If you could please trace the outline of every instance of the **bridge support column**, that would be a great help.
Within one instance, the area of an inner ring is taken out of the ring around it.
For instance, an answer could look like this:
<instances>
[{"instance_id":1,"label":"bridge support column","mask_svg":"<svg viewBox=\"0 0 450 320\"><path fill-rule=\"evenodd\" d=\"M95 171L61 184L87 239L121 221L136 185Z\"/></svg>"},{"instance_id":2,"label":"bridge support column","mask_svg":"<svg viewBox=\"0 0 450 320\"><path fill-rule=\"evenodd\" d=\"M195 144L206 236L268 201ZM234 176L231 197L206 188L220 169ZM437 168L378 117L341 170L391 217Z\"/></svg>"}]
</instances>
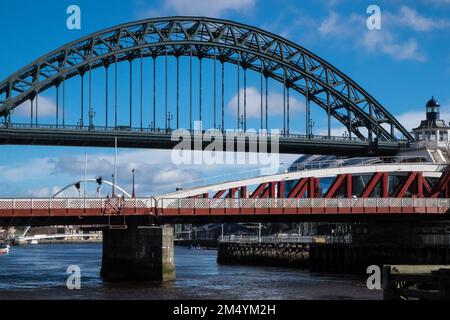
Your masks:
<instances>
[{"instance_id":1,"label":"bridge support column","mask_svg":"<svg viewBox=\"0 0 450 320\"><path fill-rule=\"evenodd\" d=\"M172 226L159 226L143 227L135 225L129 225L127 230L114 230L108 229L103 231L103 252L101 274L102 278L106 281L157 281L162 282L175 279L174 252L174 231Z\"/></svg>"}]
</instances>

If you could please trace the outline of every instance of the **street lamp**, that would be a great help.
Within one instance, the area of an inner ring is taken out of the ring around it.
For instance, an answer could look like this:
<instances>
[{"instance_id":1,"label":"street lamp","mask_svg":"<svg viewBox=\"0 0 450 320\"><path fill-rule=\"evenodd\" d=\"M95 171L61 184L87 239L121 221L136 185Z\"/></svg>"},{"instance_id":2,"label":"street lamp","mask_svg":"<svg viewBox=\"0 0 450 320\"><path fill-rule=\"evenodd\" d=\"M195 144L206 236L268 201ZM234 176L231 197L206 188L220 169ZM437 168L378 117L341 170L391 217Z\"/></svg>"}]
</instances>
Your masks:
<instances>
[{"instance_id":1,"label":"street lamp","mask_svg":"<svg viewBox=\"0 0 450 320\"><path fill-rule=\"evenodd\" d=\"M88 113L89 119L89 130L95 129L94 128L93 120L96 115L96 113L91 106Z\"/></svg>"},{"instance_id":2,"label":"street lamp","mask_svg":"<svg viewBox=\"0 0 450 320\"><path fill-rule=\"evenodd\" d=\"M102 185L103 183L103 179L102 177L98 177L96 180L96 181L98 185L97 190L98 198L100 198L100 194Z\"/></svg>"},{"instance_id":3,"label":"street lamp","mask_svg":"<svg viewBox=\"0 0 450 320\"><path fill-rule=\"evenodd\" d=\"M168 126L167 130L170 131L171 131L171 122L174 118L173 114L170 112L168 112L167 117Z\"/></svg>"},{"instance_id":4,"label":"street lamp","mask_svg":"<svg viewBox=\"0 0 450 320\"><path fill-rule=\"evenodd\" d=\"M112 174L112 182L113 180L112 187L112 192L111 194L113 199L115 196L115 174Z\"/></svg>"},{"instance_id":5,"label":"street lamp","mask_svg":"<svg viewBox=\"0 0 450 320\"><path fill-rule=\"evenodd\" d=\"M81 183L79 182L75 183L74 185L77 190L79 194L79 197L81 197Z\"/></svg>"},{"instance_id":6,"label":"street lamp","mask_svg":"<svg viewBox=\"0 0 450 320\"><path fill-rule=\"evenodd\" d=\"M135 198L135 194L136 196L135 191L135 169L132 169L132 198Z\"/></svg>"}]
</instances>

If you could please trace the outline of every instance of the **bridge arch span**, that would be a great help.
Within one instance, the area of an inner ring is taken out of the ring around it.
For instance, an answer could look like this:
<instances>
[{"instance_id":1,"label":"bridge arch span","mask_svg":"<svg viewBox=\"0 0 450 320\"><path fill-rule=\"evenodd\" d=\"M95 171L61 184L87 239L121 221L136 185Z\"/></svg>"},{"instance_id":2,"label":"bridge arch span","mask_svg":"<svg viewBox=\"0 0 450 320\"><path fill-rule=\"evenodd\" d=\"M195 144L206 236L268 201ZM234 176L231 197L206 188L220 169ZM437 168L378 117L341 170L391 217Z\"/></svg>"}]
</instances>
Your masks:
<instances>
[{"instance_id":1,"label":"bridge arch span","mask_svg":"<svg viewBox=\"0 0 450 320\"><path fill-rule=\"evenodd\" d=\"M328 128L332 117L343 124L349 133L363 140L397 142L399 134L406 140L412 141L413 137L377 100L342 72L326 61L301 46L272 33L243 24L230 21L200 17L167 17L139 21L120 25L97 32L63 46L38 59L10 76L0 83L0 114L6 119L16 107L29 100L33 100L38 94L52 87L57 87L70 78L82 75L92 69L109 66L118 62L146 57L171 56L179 57L188 56L218 60L222 64L229 63L261 73L261 78L270 78L282 83L285 89L291 89L306 97L308 119L309 103L313 102L328 114ZM308 134L311 129L307 119L306 130ZM289 133L289 109L288 111L287 129Z\"/></svg>"},{"instance_id":2,"label":"bridge arch span","mask_svg":"<svg viewBox=\"0 0 450 320\"><path fill-rule=\"evenodd\" d=\"M83 180L77 181L66 186L62 188L58 191L51 197L52 199L56 198L65 191L73 187L78 184L85 184L90 183L97 184L97 180L95 179L85 179L87 180ZM119 186L115 185L111 182L104 180L101 182L112 187L117 191L123 192L121 193L128 198L132 198L132 197L129 193Z\"/></svg>"}]
</instances>

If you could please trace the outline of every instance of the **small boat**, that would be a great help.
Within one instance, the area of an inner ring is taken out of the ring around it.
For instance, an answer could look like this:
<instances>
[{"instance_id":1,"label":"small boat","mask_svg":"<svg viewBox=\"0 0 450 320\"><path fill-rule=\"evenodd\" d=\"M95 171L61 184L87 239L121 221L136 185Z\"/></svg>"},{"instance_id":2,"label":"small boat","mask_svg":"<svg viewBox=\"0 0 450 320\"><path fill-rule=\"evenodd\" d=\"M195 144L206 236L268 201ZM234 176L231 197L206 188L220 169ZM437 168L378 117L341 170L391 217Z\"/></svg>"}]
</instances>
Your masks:
<instances>
[{"instance_id":1,"label":"small boat","mask_svg":"<svg viewBox=\"0 0 450 320\"><path fill-rule=\"evenodd\" d=\"M38 245L39 244L38 240L33 240L29 243L32 245Z\"/></svg>"},{"instance_id":2,"label":"small boat","mask_svg":"<svg viewBox=\"0 0 450 320\"><path fill-rule=\"evenodd\" d=\"M0 255L7 254L9 253L10 247L9 245L5 244L0 244Z\"/></svg>"}]
</instances>

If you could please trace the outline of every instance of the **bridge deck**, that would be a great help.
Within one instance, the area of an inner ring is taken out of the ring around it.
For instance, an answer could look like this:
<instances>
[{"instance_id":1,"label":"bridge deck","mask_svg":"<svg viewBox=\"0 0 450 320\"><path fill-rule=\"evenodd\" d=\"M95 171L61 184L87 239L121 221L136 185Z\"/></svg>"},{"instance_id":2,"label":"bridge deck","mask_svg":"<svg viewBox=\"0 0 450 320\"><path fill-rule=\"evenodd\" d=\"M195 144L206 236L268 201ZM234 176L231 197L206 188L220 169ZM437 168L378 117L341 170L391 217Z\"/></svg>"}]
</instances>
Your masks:
<instances>
[{"instance_id":1,"label":"bridge deck","mask_svg":"<svg viewBox=\"0 0 450 320\"><path fill-rule=\"evenodd\" d=\"M123 148L172 149L179 143L178 139L172 142L172 135L173 131L129 128L99 127L88 128L90 127L42 125L35 126L16 124L11 124L7 126L0 126L0 144L17 145L73 146L100 147L114 147L116 136L118 140L118 147ZM276 136L279 143L279 152L285 154L318 154L350 156L365 156L369 155L390 156L397 154L401 147L408 146L403 142L370 142L348 137L333 137L314 135L289 134ZM236 134L235 152L238 145L243 144L246 151L250 150L249 145L249 138L253 133L244 133ZM262 134L258 136L267 140L268 152L271 152L271 136ZM224 136L223 143L223 150L227 150L227 142ZM202 149L209 145L211 141L203 141ZM194 142L192 138L192 149L194 149Z\"/></svg>"},{"instance_id":2,"label":"bridge deck","mask_svg":"<svg viewBox=\"0 0 450 320\"><path fill-rule=\"evenodd\" d=\"M392 217L405 218L432 216L441 219L448 219L450 210L450 199L409 199L389 198L345 199L164 199L141 199L44 199L6 199L0 200L0 222L22 221L26 219L32 224L34 219L40 220L45 219L72 218L81 220L85 223L90 218L129 217L146 217L168 221L186 222L196 218L203 220L214 220L218 218L225 218L233 221L295 219L299 220L310 219L326 220L326 217L351 219L356 220L369 217L386 218Z\"/></svg>"}]
</instances>

